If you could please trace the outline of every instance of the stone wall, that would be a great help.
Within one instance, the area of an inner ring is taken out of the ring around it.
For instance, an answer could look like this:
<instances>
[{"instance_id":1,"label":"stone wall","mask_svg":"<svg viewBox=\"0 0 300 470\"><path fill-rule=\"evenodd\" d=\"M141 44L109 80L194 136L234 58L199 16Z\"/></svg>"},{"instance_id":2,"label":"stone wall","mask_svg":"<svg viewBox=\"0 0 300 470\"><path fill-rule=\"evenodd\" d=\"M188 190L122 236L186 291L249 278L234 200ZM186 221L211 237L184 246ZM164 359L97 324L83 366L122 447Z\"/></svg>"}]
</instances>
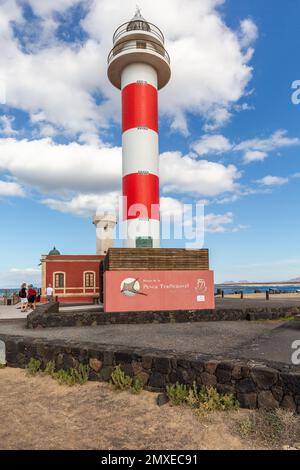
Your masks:
<instances>
[{"instance_id":1,"label":"stone wall","mask_svg":"<svg viewBox=\"0 0 300 470\"><path fill-rule=\"evenodd\" d=\"M174 384L178 382L182 384L192 385L194 381L199 385L214 387L221 393L232 393L239 400L241 407L253 409L258 408L272 409L280 407L300 413L300 372L290 367L276 364L254 364L250 362L226 359L194 354L174 354L162 351L134 349L125 349L121 347L111 347L88 344L72 344L57 340L47 340L0 335L0 339L4 341L6 346L6 359L8 366L14 367L25 368L29 361L33 357L40 360L44 366L51 360L55 361L56 369L66 369L78 366L79 362L90 366L90 380L99 381L109 381L113 370L116 365L120 365L126 374L138 377L143 381L145 388L151 391L164 391L167 384Z\"/></svg>"},{"instance_id":2,"label":"stone wall","mask_svg":"<svg viewBox=\"0 0 300 470\"><path fill-rule=\"evenodd\" d=\"M36 311L29 314L27 318L27 328L32 329L37 328L60 327L83 326L114 324L138 324L161 323L185 323L196 322L219 321L272 320L290 316L299 313L299 307L262 307L258 308L252 307L247 307L243 309L225 308L218 308L214 310L178 311L161 312L157 311L147 312L109 313L104 313L103 310L92 310L74 311L59 313L59 303L53 303L37 307Z\"/></svg>"}]
</instances>

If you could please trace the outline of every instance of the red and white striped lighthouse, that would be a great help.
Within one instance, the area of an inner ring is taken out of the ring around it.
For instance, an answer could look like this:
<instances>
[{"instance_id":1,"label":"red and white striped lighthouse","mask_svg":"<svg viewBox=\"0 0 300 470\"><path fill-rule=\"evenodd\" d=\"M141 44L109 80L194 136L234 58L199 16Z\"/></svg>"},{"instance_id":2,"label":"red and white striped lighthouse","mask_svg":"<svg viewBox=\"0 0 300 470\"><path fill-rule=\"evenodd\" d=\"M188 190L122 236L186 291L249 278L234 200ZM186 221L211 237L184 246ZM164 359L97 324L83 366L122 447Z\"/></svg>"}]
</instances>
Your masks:
<instances>
[{"instance_id":1,"label":"red and white striped lighthouse","mask_svg":"<svg viewBox=\"0 0 300 470\"><path fill-rule=\"evenodd\" d=\"M132 20L120 26L116 31L113 38L113 48L108 57L108 77L112 84L122 91L122 101L123 197L123 233L124 247L131 248L146 246L156 248L160 246L159 176L158 108L158 90L162 88L169 82L171 73L169 56L164 47L164 37L159 28L145 20L138 9Z\"/></svg>"}]
</instances>

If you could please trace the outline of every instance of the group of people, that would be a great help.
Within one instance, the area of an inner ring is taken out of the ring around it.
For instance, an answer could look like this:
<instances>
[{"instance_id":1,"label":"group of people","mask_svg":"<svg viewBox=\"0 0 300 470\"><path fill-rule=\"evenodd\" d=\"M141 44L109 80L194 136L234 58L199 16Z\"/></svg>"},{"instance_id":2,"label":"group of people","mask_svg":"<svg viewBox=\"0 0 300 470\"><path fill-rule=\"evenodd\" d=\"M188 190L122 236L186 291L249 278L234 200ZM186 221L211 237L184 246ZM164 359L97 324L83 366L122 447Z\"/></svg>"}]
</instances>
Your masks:
<instances>
[{"instance_id":1,"label":"group of people","mask_svg":"<svg viewBox=\"0 0 300 470\"><path fill-rule=\"evenodd\" d=\"M38 295L32 284L26 285L28 284L24 283L21 286L19 293L19 296L21 304L21 310L22 312L26 312L30 309L34 311L36 307L36 303ZM53 300L53 289L51 284L49 284L45 291L47 302L52 302Z\"/></svg>"},{"instance_id":2,"label":"group of people","mask_svg":"<svg viewBox=\"0 0 300 470\"><path fill-rule=\"evenodd\" d=\"M21 311L24 312L28 311L29 309L34 310L36 309L37 292L34 288L32 284L27 285L26 283L23 283L19 292L19 296L21 304Z\"/></svg>"}]
</instances>

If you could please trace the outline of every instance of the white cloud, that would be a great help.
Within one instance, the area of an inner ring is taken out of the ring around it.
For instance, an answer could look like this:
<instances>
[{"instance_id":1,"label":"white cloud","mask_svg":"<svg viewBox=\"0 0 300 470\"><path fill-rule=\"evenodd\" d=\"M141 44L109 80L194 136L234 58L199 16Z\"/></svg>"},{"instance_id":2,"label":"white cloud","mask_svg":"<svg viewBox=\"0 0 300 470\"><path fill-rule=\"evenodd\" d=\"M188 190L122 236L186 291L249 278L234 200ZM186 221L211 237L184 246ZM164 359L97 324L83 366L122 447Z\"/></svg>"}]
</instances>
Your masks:
<instances>
[{"instance_id":1,"label":"white cloud","mask_svg":"<svg viewBox=\"0 0 300 470\"><path fill-rule=\"evenodd\" d=\"M250 163L256 161L263 161L267 158L268 154L265 152L260 151L256 150L249 150L245 152L244 157L244 162L246 163Z\"/></svg>"},{"instance_id":2,"label":"white cloud","mask_svg":"<svg viewBox=\"0 0 300 470\"><path fill-rule=\"evenodd\" d=\"M287 183L288 183L289 179L287 178L275 176L268 175L263 178L259 180L257 180L258 183L266 186L283 185Z\"/></svg>"},{"instance_id":3,"label":"white cloud","mask_svg":"<svg viewBox=\"0 0 300 470\"><path fill-rule=\"evenodd\" d=\"M252 20L248 18L241 21L240 26L240 42L242 46L243 47L247 48L248 47L256 41L258 37L258 29L256 25Z\"/></svg>"},{"instance_id":4,"label":"white cloud","mask_svg":"<svg viewBox=\"0 0 300 470\"><path fill-rule=\"evenodd\" d=\"M103 195L95 194L79 194L75 196L69 200L63 200L55 199L51 198L42 200L42 203L46 205L52 209L65 213L69 213L77 215L86 217L91 216L98 211L102 213L108 212L109 213L117 213L120 194L121 193L115 192Z\"/></svg>"},{"instance_id":5,"label":"white cloud","mask_svg":"<svg viewBox=\"0 0 300 470\"><path fill-rule=\"evenodd\" d=\"M227 138L222 135L204 135L200 140L196 142L192 145L192 149L199 155L206 155L212 153L218 154L226 152L230 150L232 146Z\"/></svg>"},{"instance_id":6,"label":"white cloud","mask_svg":"<svg viewBox=\"0 0 300 470\"><path fill-rule=\"evenodd\" d=\"M40 273L40 269L36 268L12 268L8 271L11 273L20 274L24 275L27 274L31 274Z\"/></svg>"},{"instance_id":7,"label":"white cloud","mask_svg":"<svg viewBox=\"0 0 300 470\"><path fill-rule=\"evenodd\" d=\"M0 271L0 286L4 288L15 288L18 293L18 288L24 281L28 284L32 284L36 286L40 286L41 282L41 270L38 268L20 268L14 267L6 271Z\"/></svg>"},{"instance_id":8,"label":"white cloud","mask_svg":"<svg viewBox=\"0 0 300 470\"><path fill-rule=\"evenodd\" d=\"M37 190L44 194L48 194L67 202L55 202L52 197L43 198L49 206L65 210L72 207L85 211L85 204L92 206L96 204L97 197L109 193L108 199L121 189L121 149L117 147L98 147L90 145L81 145L77 143L61 144L56 144L50 139L43 139L30 141L26 140L19 141L13 138L0 139L0 171L8 171L17 182ZM161 185L164 193L177 192L182 194L186 193L208 197L236 190L240 174L235 166L231 165L227 166L204 160L197 161L188 155L184 156L179 152L167 152L161 155L160 162Z\"/></svg>"},{"instance_id":9,"label":"white cloud","mask_svg":"<svg viewBox=\"0 0 300 470\"><path fill-rule=\"evenodd\" d=\"M55 34L59 19L51 13L55 11L65 12L67 8L79 2L72 0L28 0L35 14L43 20L39 25L40 30L32 50L32 40L27 39L28 50L24 51L12 33L12 20L22 29L34 28L34 24L26 24L19 4L12 0L4 0L1 5L0 22L0 40L1 46L0 75L7 83L7 105L27 111L32 115L43 112L45 123L60 127L62 132L77 134L96 134L107 126L111 120L119 119L120 112L119 93L109 84L106 74L106 57L112 45L112 35L117 26L130 19L135 9L135 1L103 0L83 2L89 12L81 25L89 37L84 44L68 44L58 40ZM172 67L172 80L160 97L160 111L171 117L171 128L188 133L186 114L190 112L210 118L212 128L224 124L230 117L230 107L242 97L252 76L252 70L248 63L251 53L244 51L246 35L250 46L251 38L250 27L243 26L244 36L228 28L218 8L224 0L189 0L185 2L183 16L181 0L154 0L150 3L145 0L141 0L140 4L144 16L163 29L167 40L166 46L171 55ZM96 103L95 94L101 95L104 101L100 105ZM24 33L23 42L28 37Z\"/></svg>"},{"instance_id":10,"label":"white cloud","mask_svg":"<svg viewBox=\"0 0 300 470\"><path fill-rule=\"evenodd\" d=\"M30 5L33 9L37 15L46 17L53 13L54 12L62 12L74 5L80 3L80 0L27 0Z\"/></svg>"},{"instance_id":11,"label":"white cloud","mask_svg":"<svg viewBox=\"0 0 300 470\"><path fill-rule=\"evenodd\" d=\"M205 227L206 231L213 233L223 233L227 231L228 229L228 225L231 225L233 222L233 214L230 212L227 213L222 215L213 214L215 213L207 214L205 217Z\"/></svg>"},{"instance_id":12,"label":"white cloud","mask_svg":"<svg viewBox=\"0 0 300 470\"><path fill-rule=\"evenodd\" d=\"M105 147L101 148L76 143L64 144L55 144L49 139L44 139L30 141L11 139L0 139L0 171L8 171L20 182L39 190L44 193L56 192L60 194L68 193L69 191L100 194L119 189L121 182L121 149L117 147L109 148Z\"/></svg>"},{"instance_id":13,"label":"white cloud","mask_svg":"<svg viewBox=\"0 0 300 470\"><path fill-rule=\"evenodd\" d=\"M227 152L231 150L235 152L242 152L244 163L250 163L256 161L262 161L266 159L269 153L281 149L300 145L300 138L289 137L286 130L278 130L270 136L265 138L256 138L243 141L238 144L231 143L226 137L220 134L205 135L197 142L193 144L193 148L199 155L203 155L213 153L218 154Z\"/></svg>"},{"instance_id":14,"label":"white cloud","mask_svg":"<svg viewBox=\"0 0 300 470\"><path fill-rule=\"evenodd\" d=\"M300 138L291 138L287 136L287 130L278 130L269 137L265 138L257 138L244 141L239 144L235 146L234 150L244 152L245 160L246 163L249 163L247 156L251 152L260 152L260 154L255 154L260 156L266 159L266 155L262 155L276 150L293 146L300 146Z\"/></svg>"},{"instance_id":15,"label":"white cloud","mask_svg":"<svg viewBox=\"0 0 300 470\"><path fill-rule=\"evenodd\" d=\"M25 193L23 189L18 183L5 181L0 180L0 198L1 196L12 197L24 197Z\"/></svg>"},{"instance_id":16,"label":"white cloud","mask_svg":"<svg viewBox=\"0 0 300 470\"><path fill-rule=\"evenodd\" d=\"M166 197L161 197L161 208L162 220L167 220L173 217L176 224L176 220L182 220L185 226L191 226L197 222L198 227L203 227L205 233L228 233L226 232L235 233L247 227L240 225L234 225L234 216L232 212L228 212L224 214L219 214L211 213L205 214L205 208L202 215L198 216L192 216L195 211L195 207L193 207L193 211L189 210L189 206L174 198Z\"/></svg>"},{"instance_id":17,"label":"white cloud","mask_svg":"<svg viewBox=\"0 0 300 470\"><path fill-rule=\"evenodd\" d=\"M7 136L9 136L17 134L17 132L13 129L12 125L15 119L14 117L10 116L2 115L4 116L0 116L0 134Z\"/></svg>"},{"instance_id":18,"label":"white cloud","mask_svg":"<svg viewBox=\"0 0 300 470\"><path fill-rule=\"evenodd\" d=\"M169 193L173 192L182 194L186 193L191 194L207 196L215 196L225 192L231 192L237 189L237 181L240 176L240 174L234 165L225 166L219 163L211 162L204 160L196 160L188 155L184 156L179 152L166 152L161 155L160 168L161 181L164 193Z\"/></svg>"}]
</instances>

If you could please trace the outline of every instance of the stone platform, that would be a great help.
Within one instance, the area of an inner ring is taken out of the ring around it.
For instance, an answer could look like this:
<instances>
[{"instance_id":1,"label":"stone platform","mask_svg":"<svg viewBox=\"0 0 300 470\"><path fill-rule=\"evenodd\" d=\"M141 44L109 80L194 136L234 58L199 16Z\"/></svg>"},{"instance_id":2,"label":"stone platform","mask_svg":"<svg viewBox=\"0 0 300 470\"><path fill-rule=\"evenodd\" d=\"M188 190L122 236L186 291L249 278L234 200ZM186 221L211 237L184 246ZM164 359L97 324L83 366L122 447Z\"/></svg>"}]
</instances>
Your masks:
<instances>
[{"instance_id":1,"label":"stone platform","mask_svg":"<svg viewBox=\"0 0 300 470\"><path fill-rule=\"evenodd\" d=\"M196 310L172 311L124 312L104 313L102 306L76 307L65 308L62 304L61 308L58 303L42 305L34 312L28 316L27 323L27 328L71 327L74 326L88 326L118 324L183 323L191 323L217 321L269 320L294 316L300 313L300 303L299 299L286 301L282 300L271 300L273 301L259 300L217 299L215 310Z\"/></svg>"}]
</instances>

